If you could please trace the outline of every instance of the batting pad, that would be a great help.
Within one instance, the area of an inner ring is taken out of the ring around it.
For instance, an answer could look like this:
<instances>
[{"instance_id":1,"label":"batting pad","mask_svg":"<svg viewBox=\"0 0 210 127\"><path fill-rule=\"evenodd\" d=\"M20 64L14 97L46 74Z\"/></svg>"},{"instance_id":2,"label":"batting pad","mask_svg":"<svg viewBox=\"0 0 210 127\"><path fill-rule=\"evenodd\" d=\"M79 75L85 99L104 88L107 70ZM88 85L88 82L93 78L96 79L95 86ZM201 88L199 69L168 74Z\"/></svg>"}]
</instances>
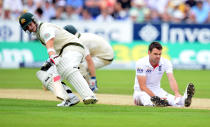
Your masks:
<instances>
[{"instance_id":1,"label":"batting pad","mask_svg":"<svg viewBox=\"0 0 210 127\"><path fill-rule=\"evenodd\" d=\"M84 66L84 64L80 64L79 66L79 70L82 76L84 77L88 84L89 84L90 80L91 77L90 77L87 67Z\"/></svg>"},{"instance_id":2,"label":"batting pad","mask_svg":"<svg viewBox=\"0 0 210 127\"><path fill-rule=\"evenodd\" d=\"M41 82L45 88L50 89L49 87L52 79L51 77L53 76L48 73L48 72L40 70L38 71L37 71L36 75L37 77Z\"/></svg>"},{"instance_id":3,"label":"batting pad","mask_svg":"<svg viewBox=\"0 0 210 127\"><path fill-rule=\"evenodd\" d=\"M70 99L61 82L59 79L60 76L55 76L54 78L54 74L45 71L39 70L36 74L37 78L42 82L43 86L49 90L58 98L62 100L66 100Z\"/></svg>"},{"instance_id":4,"label":"batting pad","mask_svg":"<svg viewBox=\"0 0 210 127\"><path fill-rule=\"evenodd\" d=\"M87 98L88 97L95 97L94 93L93 93L89 87L88 83L86 81L80 73L78 69L77 71L73 71L75 72L69 74L67 78L67 81L72 84L75 89L80 95L82 98L83 99Z\"/></svg>"},{"instance_id":5,"label":"batting pad","mask_svg":"<svg viewBox=\"0 0 210 127\"><path fill-rule=\"evenodd\" d=\"M87 74L88 76L88 68L86 66L85 67L83 63L85 62L81 63L79 66L79 70L81 74L85 77Z\"/></svg>"}]
</instances>

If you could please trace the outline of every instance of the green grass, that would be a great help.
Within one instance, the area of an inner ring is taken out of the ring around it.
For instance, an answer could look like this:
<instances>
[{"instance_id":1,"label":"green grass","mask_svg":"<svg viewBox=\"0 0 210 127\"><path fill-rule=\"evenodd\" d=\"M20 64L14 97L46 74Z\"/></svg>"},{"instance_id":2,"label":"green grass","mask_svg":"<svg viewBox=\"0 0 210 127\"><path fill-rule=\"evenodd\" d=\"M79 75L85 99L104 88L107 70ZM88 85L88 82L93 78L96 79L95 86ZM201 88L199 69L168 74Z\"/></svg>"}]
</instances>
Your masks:
<instances>
[{"instance_id":1,"label":"green grass","mask_svg":"<svg viewBox=\"0 0 210 127\"><path fill-rule=\"evenodd\" d=\"M163 127L205 127L209 126L210 119L210 110L187 109L173 108L168 108L129 106L118 106L97 104L95 105L85 105L81 103L72 107L64 107L60 108L54 106L59 102L55 101L42 101L32 100L10 99L0 99L0 127L67 127L65 126L74 127L114 127L154 127L158 126ZM132 95L135 75L135 70L97 70L97 77L99 88L99 93L123 94ZM38 69L0 69L0 89L8 88L11 89L42 89L41 84L36 77L35 74ZM182 94L188 82L193 82L196 86L196 93L195 97L210 98L210 90L209 79L210 71L194 70L175 70L174 74L179 85L180 91ZM171 92L166 75L165 74L161 82L163 88L170 92Z\"/></svg>"},{"instance_id":2,"label":"green grass","mask_svg":"<svg viewBox=\"0 0 210 127\"><path fill-rule=\"evenodd\" d=\"M100 92L104 93L123 94L127 94L132 95L133 91L134 82L135 76L135 71L133 70L101 70L97 71L97 78L99 83L98 83L100 88ZM190 82L194 83L196 88L196 93L195 97L204 98L210 98L210 88L209 81L210 71L208 70L174 70L174 74L177 82L179 86L180 92L181 93L183 94L185 90L187 84ZM161 82L161 86L167 91L171 93L173 93L169 85L169 83L166 74L164 74L164 75Z\"/></svg>"},{"instance_id":3,"label":"green grass","mask_svg":"<svg viewBox=\"0 0 210 127\"><path fill-rule=\"evenodd\" d=\"M99 93L123 94L132 95L135 76L135 71L133 70L99 70L95 73L97 73L97 78L99 89ZM41 84L35 75L38 69L0 69L0 88L9 88L13 89L17 88L32 89L42 89ZM210 71L208 70L174 70L174 74L177 81L179 85L180 93L183 93L187 84L190 82L194 83L196 88L196 92L195 97L204 98L210 98L210 88L209 81ZM168 81L166 75L164 75L162 80L161 83L163 88L167 91L171 93L173 93L172 92L168 83Z\"/></svg>"},{"instance_id":4,"label":"green grass","mask_svg":"<svg viewBox=\"0 0 210 127\"><path fill-rule=\"evenodd\" d=\"M83 126L92 127L154 127L205 127L209 126L210 110L181 109L169 108L138 107L136 106L122 106L96 105L90 105L86 106L83 104L79 104L73 107L65 107L63 108L55 107L56 102L52 101L43 101L27 100L5 99L0 99L0 126L3 127L67 127L65 126L74 127L85 127Z\"/></svg>"},{"instance_id":5,"label":"green grass","mask_svg":"<svg viewBox=\"0 0 210 127\"><path fill-rule=\"evenodd\" d=\"M41 83L36 77L36 71L39 69L27 69L23 68L25 69L0 69L0 88L7 88L14 89L18 88L29 89L40 89L42 88L40 84Z\"/></svg>"}]
</instances>

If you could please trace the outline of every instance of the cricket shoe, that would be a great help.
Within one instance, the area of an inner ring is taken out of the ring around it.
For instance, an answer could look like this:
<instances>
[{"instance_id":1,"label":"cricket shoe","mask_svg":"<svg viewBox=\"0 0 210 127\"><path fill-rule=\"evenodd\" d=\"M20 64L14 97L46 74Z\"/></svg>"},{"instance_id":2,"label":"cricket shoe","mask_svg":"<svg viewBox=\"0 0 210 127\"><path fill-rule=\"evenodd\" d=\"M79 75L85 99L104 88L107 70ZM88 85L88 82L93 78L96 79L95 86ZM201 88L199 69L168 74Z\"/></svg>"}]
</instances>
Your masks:
<instances>
[{"instance_id":1,"label":"cricket shoe","mask_svg":"<svg viewBox=\"0 0 210 127\"><path fill-rule=\"evenodd\" d=\"M169 104L167 100L165 99L161 99L161 98L157 96L153 96L152 98L151 96L151 101L153 102L154 106L160 107L164 107L169 106Z\"/></svg>"},{"instance_id":2,"label":"cricket shoe","mask_svg":"<svg viewBox=\"0 0 210 127\"><path fill-rule=\"evenodd\" d=\"M186 88L184 95L185 101L184 103L185 107L189 107L191 105L192 99L193 96L195 92L195 88L193 84L191 83L190 82Z\"/></svg>"},{"instance_id":3,"label":"cricket shoe","mask_svg":"<svg viewBox=\"0 0 210 127\"><path fill-rule=\"evenodd\" d=\"M87 97L83 100L84 104L87 104L85 105L90 104L95 104L98 100L96 97L92 96L91 97Z\"/></svg>"},{"instance_id":4,"label":"cricket shoe","mask_svg":"<svg viewBox=\"0 0 210 127\"><path fill-rule=\"evenodd\" d=\"M56 105L59 107L68 107L73 106L79 103L80 101L78 97L76 96L74 96L68 100L65 100L63 101L59 104Z\"/></svg>"}]
</instances>

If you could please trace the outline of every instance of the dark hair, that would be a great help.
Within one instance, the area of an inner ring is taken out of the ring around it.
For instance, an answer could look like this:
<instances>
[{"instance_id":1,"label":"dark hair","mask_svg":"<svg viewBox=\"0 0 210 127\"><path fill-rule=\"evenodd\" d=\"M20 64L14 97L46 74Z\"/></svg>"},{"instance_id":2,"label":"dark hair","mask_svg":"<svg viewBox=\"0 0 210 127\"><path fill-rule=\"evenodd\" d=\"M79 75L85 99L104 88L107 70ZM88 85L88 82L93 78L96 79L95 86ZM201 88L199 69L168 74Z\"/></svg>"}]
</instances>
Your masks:
<instances>
[{"instance_id":1,"label":"dark hair","mask_svg":"<svg viewBox=\"0 0 210 127\"><path fill-rule=\"evenodd\" d=\"M42 16L43 12L42 8L37 8L36 11L40 16L41 14Z\"/></svg>"},{"instance_id":2,"label":"dark hair","mask_svg":"<svg viewBox=\"0 0 210 127\"><path fill-rule=\"evenodd\" d=\"M158 42L154 41L156 42L152 42L149 46L149 49L148 49L151 53L154 48L155 48L159 50L162 50L162 45Z\"/></svg>"}]
</instances>

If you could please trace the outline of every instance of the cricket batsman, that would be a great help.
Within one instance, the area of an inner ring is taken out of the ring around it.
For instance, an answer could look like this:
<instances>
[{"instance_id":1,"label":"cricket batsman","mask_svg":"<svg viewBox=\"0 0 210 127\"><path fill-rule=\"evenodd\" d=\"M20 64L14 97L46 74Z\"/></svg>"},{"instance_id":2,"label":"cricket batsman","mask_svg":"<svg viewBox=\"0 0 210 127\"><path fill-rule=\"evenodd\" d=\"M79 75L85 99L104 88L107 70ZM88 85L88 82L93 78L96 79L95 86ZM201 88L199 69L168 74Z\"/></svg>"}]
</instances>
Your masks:
<instances>
[{"instance_id":1,"label":"cricket batsman","mask_svg":"<svg viewBox=\"0 0 210 127\"><path fill-rule=\"evenodd\" d=\"M72 34L77 36L81 42L85 45L87 50L86 51L85 61L84 62L80 64L80 70L81 74L85 77L86 81L89 82L89 87L90 87L92 91L96 92L98 89L97 85L95 69L101 68L107 65L111 64L114 59L114 52L109 42L107 41L103 38L95 34L89 33L78 33L75 27L71 25L67 25L63 28Z\"/></svg>"},{"instance_id":2,"label":"cricket batsman","mask_svg":"<svg viewBox=\"0 0 210 127\"><path fill-rule=\"evenodd\" d=\"M46 48L51 62L54 64L59 75L55 76L53 76L53 81L56 91L59 91L59 93L64 93L61 89L62 84L58 82L61 82L61 77L67 80L75 89L79 94L83 100L84 104L95 104L98 100L95 95L90 89L88 84L79 71L79 65L83 60L83 59L85 52L85 47L79 40L76 36L68 32L62 28L56 25L51 23L47 23L39 22L35 19L33 14L27 12L27 13L22 14L19 19L19 23L22 28L25 32L33 33L37 38ZM69 97L65 95L65 101L67 101Z\"/></svg>"}]
</instances>

